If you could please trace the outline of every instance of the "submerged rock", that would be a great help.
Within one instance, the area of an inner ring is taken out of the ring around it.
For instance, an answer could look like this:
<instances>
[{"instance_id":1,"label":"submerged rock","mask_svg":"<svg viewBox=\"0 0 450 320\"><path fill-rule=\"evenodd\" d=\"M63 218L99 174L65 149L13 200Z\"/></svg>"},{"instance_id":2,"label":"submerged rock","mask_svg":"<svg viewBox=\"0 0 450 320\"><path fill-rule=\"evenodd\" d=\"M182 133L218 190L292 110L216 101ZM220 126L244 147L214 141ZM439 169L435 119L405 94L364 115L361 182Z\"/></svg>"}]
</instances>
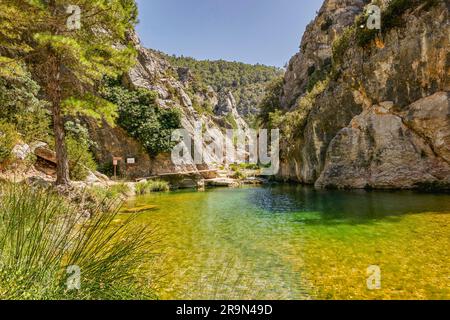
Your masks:
<instances>
[{"instance_id":1,"label":"submerged rock","mask_svg":"<svg viewBox=\"0 0 450 320\"><path fill-rule=\"evenodd\" d=\"M209 179L205 180L205 184L206 186L223 187L231 187L229 188L239 187L240 185L240 181L235 179L227 178L217 178L215 179Z\"/></svg>"}]
</instances>

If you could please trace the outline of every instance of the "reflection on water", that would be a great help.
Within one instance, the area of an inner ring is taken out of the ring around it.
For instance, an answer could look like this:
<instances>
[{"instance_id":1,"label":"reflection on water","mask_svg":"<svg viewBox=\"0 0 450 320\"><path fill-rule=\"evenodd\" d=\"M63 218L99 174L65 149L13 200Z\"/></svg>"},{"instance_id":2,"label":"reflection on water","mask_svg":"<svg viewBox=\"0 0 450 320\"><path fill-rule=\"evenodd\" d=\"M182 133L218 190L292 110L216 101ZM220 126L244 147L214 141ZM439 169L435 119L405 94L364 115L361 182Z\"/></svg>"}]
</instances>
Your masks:
<instances>
[{"instance_id":1,"label":"reflection on water","mask_svg":"<svg viewBox=\"0 0 450 320\"><path fill-rule=\"evenodd\" d=\"M354 190L350 191L334 190L316 190L310 187L287 185L257 189L253 189L248 192L247 200L266 211L276 213L317 212L321 213L321 219L328 220L358 221L362 222L375 219L405 214L428 212L450 212L450 195L420 193L412 191L376 191Z\"/></svg>"},{"instance_id":2,"label":"reflection on water","mask_svg":"<svg viewBox=\"0 0 450 320\"><path fill-rule=\"evenodd\" d=\"M449 266L448 249L450 245L450 196L443 194L421 194L413 192L321 191L306 187L283 185L263 188L218 189L201 192L179 192L146 196L131 201L127 206L156 205L158 210L145 213L140 218L142 222L157 225L160 231L162 253L157 265L151 266L157 275L165 275L156 281L162 299L258 299L361 298L403 298L407 295L419 298L449 298L450 288L446 272ZM372 264L381 264L386 288L377 292L368 292L365 286L366 267Z\"/></svg>"}]
</instances>

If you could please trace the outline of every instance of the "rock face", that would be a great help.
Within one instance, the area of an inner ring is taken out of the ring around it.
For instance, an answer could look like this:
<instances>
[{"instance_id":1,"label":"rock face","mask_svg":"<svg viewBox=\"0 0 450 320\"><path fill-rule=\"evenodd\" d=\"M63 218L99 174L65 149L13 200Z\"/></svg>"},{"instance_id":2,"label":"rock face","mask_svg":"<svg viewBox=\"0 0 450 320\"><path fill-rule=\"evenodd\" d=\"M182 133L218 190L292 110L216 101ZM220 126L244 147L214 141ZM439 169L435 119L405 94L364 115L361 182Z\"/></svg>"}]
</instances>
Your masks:
<instances>
[{"instance_id":1,"label":"rock face","mask_svg":"<svg viewBox=\"0 0 450 320\"><path fill-rule=\"evenodd\" d=\"M450 136L450 107L448 93L442 92L421 100L410 106L403 112L411 121L392 110L393 103L385 103L379 106L374 106L353 119L348 127L342 129L332 141L328 149L324 171L316 183L317 187L372 188L408 188L444 185L450 185L450 168L447 156Z\"/></svg>"},{"instance_id":2,"label":"rock face","mask_svg":"<svg viewBox=\"0 0 450 320\"><path fill-rule=\"evenodd\" d=\"M249 127L245 120L241 117L238 111L237 106L236 100L232 93L233 92L220 92L219 95L218 102L215 108L214 113L219 117L227 117L232 119L232 124L233 129L241 130L242 131L246 131Z\"/></svg>"},{"instance_id":3,"label":"rock face","mask_svg":"<svg viewBox=\"0 0 450 320\"><path fill-rule=\"evenodd\" d=\"M237 112L234 100L231 94L224 93L231 100L226 109L216 115L198 112L194 107L193 97L202 104L207 104L222 110L219 104L220 95L210 88L207 92L194 92L190 85L192 76L188 68L173 68L163 55L155 51L145 48L141 45L137 35L133 33L130 36L135 44L138 54L138 62L124 80L127 86L135 88L139 87L154 91L158 94L157 102L161 108L178 108L182 114L182 125L193 138L196 130L201 130L203 134L215 129L231 128L244 129L248 127L245 121ZM129 136L125 130L119 127L112 128L105 123L100 128L94 121L86 120L92 138L99 146L96 155L100 163L112 163L112 157L119 157L123 159L120 163L122 173L131 178L136 178L169 173L211 169L223 162L209 151L204 144L204 163L200 165L189 162L179 165L174 165L169 154L161 154L154 158L150 157L139 143ZM126 158L134 158L137 162L131 165L126 163ZM222 139L227 139L225 134Z\"/></svg>"},{"instance_id":4,"label":"rock face","mask_svg":"<svg viewBox=\"0 0 450 320\"><path fill-rule=\"evenodd\" d=\"M325 1L317 19L309 26L302 42L302 51L292 59L286 76L282 104L285 110L301 111L301 125L292 140L285 142L280 175L280 179L297 181L323 187L354 188L412 188L427 187L450 188L450 164L449 160L450 126L449 94L450 88L450 26L448 18L449 4L442 0L428 8L418 7L407 11L401 18L404 25L387 31L382 38L366 47L358 46L355 40L350 40L348 49L344 52L335 74L324 89L307 108L298 106L298 101L305 95L307 85L318 66L323 66L331 55L330 40L338 35L345 25L351 25L355 16L368 1ZM308 48L316 37L324 45L322 50L316 46L310 53ZM330 24L333 36L326 38L322 30Z\"/></svg>"},{"instance_id":5,"label":"rock face","mask_svg":"<svg viewBox=\"0 0 450 320\"><path fill-rule=\"evenodd\" d=\"M333 43L346 27L353 24L356 15L362 12L364 5L371 1L365 0L326 0L322 6L315 20L308 25L302 39L300 46L300 52L295 55L290 61L285 76L284 92L281 103L284 109L291 109L294 105L296 101L305 91L309 80L313 74L317 75L321 72L325 72L331 66L332 48Z\"/></svg>"},{"instance_id":6,"label":"rock face","mask_svg":"<svg viewBox=\"0 0 450 320\"><path fill-rule=\"evenodd\" d=\"M98 148L95 149L95 154L98 162L103 164L110 163L112 166L113 157L119 157L123 159L119 163L119 171L121 175L123 174L130 178L144 177L149 175L153 160L149 157L146 151L138 142L128 135L125 130L117 126L112 129L105 121L100 128L96 121L91 119L84 119L84 123L89 130L92 141L95 141ZM125 161L129 158L134 158L137 165L127 165Z\"/></svg>"}]
</instances>

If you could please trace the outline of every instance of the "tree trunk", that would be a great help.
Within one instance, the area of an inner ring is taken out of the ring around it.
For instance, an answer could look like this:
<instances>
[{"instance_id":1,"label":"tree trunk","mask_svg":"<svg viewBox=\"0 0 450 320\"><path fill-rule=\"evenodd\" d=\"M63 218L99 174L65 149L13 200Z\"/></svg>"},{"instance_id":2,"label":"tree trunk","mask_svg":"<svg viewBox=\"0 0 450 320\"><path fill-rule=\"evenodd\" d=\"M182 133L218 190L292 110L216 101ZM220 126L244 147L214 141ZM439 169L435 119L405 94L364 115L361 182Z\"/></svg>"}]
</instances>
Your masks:
<instances>
[{"instance_id":1,"label":"tree trunk","mask_svg":"<svg viewBox=\"0 0 450 320\"><path fill-rule=\"evenodd\" d=\"M67 151L65 141L65 133L63 117L62 118L60 105L58 103L53 105L53 120L55 139L55 149L57 161L57 176L56 185L69 185L70 183L69 168Z\"/></svg>"},{"instance_id":2,"label":"tree trunk","mask_svg":"<svg viewBox=\"0 0 450 320\"><path fill-rule=\"evenodd\" d=\"M61 71L61 64L58 58L54 56L48 59L48 68L47 70L50 77L48 83L47 91L52 103L53 127L55 138L55 147L57 167L57 177L56 184L57 186L70 184L69 168L68 157L65 140L65 134L64 121L61 108L61 103L62 99L61 94L61 85L60 81Z\"/></svg>"},{"instance_id":3,"label":"tree trunk","mask_svg":"<svg viewBox=\"0 0 450 320\"><path fill-rule=\"evenodd\" d=\"M56 186L70 185L69 166L68 155L66 147L64 121L61 108L62 96L61 72L62 66L61 59L49 45L44 52L43 56L45 57L44 63L37 70L42 83L45 84L45 90L48 98L51 103L53 120L53 129L55 137L55 146L57 170ZM49 9L55 18L57 15L57 5L55 0L48 0ZM59 35L60 31L57 25L53 25L50 32L55 35Z\"/></svg>"}]
</instances>

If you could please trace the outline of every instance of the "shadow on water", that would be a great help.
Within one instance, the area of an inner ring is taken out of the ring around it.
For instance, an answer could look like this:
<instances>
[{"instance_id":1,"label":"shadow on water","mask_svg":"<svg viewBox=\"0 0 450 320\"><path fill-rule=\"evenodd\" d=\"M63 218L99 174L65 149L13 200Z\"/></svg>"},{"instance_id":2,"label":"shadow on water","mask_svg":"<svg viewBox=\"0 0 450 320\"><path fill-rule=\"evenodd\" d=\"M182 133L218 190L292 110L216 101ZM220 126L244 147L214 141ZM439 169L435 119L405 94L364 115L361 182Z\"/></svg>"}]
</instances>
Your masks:
<instances>
[{"instance_id":1,"label":"shadow on water","mask_svg":"<svg viewBox=\"0 0 450 320\"><path fill-rule=\"evenodd\" d=\"M414 191L379 191L357 190L320 190L307 186L285 185L274 185L263 188L252 189L248 193L247 201L269 214L287 214L292 215L293 221L307 225L363 224L368 224L381 220L397 221L404 215L430 212L446 214L450 214L450 194L438 194L422 193Z\"/></svg>"}]
</instances>

